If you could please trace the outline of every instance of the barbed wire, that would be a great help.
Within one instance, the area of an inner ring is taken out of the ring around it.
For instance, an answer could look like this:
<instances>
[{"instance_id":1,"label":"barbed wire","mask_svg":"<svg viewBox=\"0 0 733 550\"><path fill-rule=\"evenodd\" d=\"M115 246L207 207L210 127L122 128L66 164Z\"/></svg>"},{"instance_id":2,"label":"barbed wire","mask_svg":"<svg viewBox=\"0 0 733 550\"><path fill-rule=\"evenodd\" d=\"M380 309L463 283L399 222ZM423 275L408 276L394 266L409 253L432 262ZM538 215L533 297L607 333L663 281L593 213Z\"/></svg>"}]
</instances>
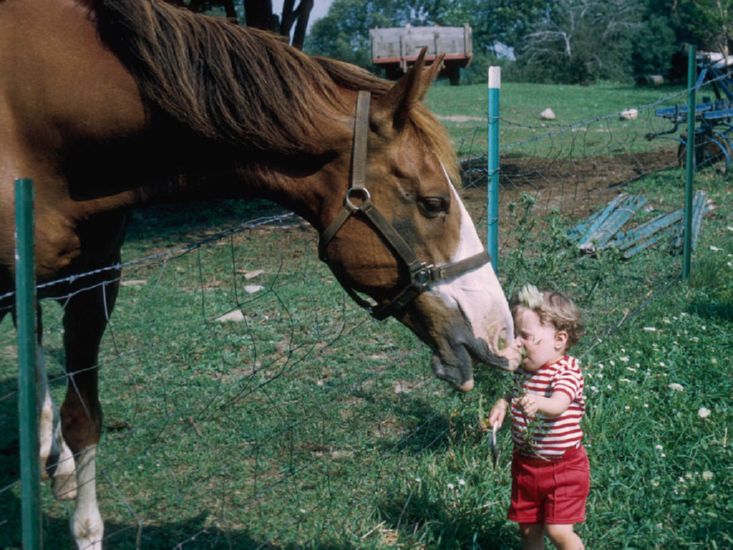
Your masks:
<instances>
[{"instance_id":1,"label":"barbed wire","mask_svg":"<svg viewBox=\"0 0 733 550\"><path fill-rule=\"evenodd\" d=\"M271 271L268 286L247 299L242 293L237 240L244 233L293 218L292 213L252 220L194 242L124 262L38 285L48 299L66 303L80 292L101 292L104 297L107 284L123 282L120 271L153 270L156 275L146 281L147 294L131 307L153 316L154 298L190 282L173 281L174 263L188 261L196 275L195 290L187 289L183 307L193 310L194 292L198 303L196 330L185 339L214 351L200 370L217 381L213 388L190 386L188 375L157 374L158 363L166 360L165 352L125 334L129 327L105 308L109 322L101 364L92 368L130 370L129 378L115 376L116 392L134 400L118 429L107 423L105 432L110 451L100 453L105 462L97 470L101 498L121 509L104 539L111 544L131 532L135 548L144 547L148 525L176 521L177 512L162 521L163 511L147 507L124 472L132 469L134 459L159 456L164 470L179 465L166 451L185 428L213 455L218 447L231 450L221 439L239 437L240 461L250 461L248 495L228 495L230 479L244 475L228 461L212 468L202 463L196 481L183 485L173 471L161 483L179 481L175 485L179 502L201 499L202 487L209 494L200 504L205 510L218 500L216 512L207 511L203 523L164 542L174 548L196 546L205 535L238 536L229 515L234 504L277 515L279 492L314 492L306 475L324 466L320 482L328 495L340 483L327 467L329 453L344 449L368 465L370 478L361 496L367 503L350 506L345 515L352 518L379 492L380 480L396 467L386 462L412 446L426 452L434 449L450 435L450 424L438 425L433 417L417 416L405 433L382 446L379 439L359 431L389 418L400 403L426 401L439 417L447 410L432 397L437 383L428 374L416 376L409 393L396 398L370 388L386 381L382 368L361 369L366 351L348 356L334 365L321 366L329 352L344 352L381 332L339 289L327 296L328 319L322 318L314 301L326 299L322 292L297 297L285 296L296 277L322 288L320 278L328 272L285 267L292 260L284 249ZM609 135L602 145L589 142L587 126L602 125L615 133L616 113L570 124L517 144L545 143L565 134L575 135L566 143L552 144L515 174L504 172L503 188L510 191L501 204L505 216L518 219L523 195L535 198L526 208L536 222L507 232L503 246L505 288L510 289L536 273L546 241L538 237L552 228L549 219L563 200L574 202L587 198L583 208L599 207L616 188L583 187L577 177L566 181L561 178L579 171L582 161L573 156L575 149L611 151L616 139ZM560 245L549 252L561 257L577 280L577 293L585 307L593 307L602 292L616 281L642 277L633 289L653 283L652 292L625 296L623 302L614 305L608 325L593 327L587 346L578 351L581 359L598 360L598 346L637 315L658 295L668 291L678 275L669 261L655 274L603 273L593 257L574 255ZM229 329L212 321L222 314L237 310L243 315L236 343L248 348L247 368L226 379L222 373L231 371L239 357L227 355ZM229 278L228 295L222 300L207 289L208 260L203 251L226 248L226 268L216 267ZM305 504L303 518L320 514L322 523L311 541L314 545L328 530L340 530L346 518L331 516L337 500L333 497ZM298 537L292 533L292 519L269 531L265 525L251 541L251 548L274 547ZM353 418L347 397L365 394L370 399L384 399L385 410L364 422ZM164 404L151 425L142 392L127 388L135 376L151 376L145 381ZM309 381L296 387L312 394L309 410L292 410L297 401L283 380L318 378L320 368L329 372L323 385ZM383 362L426 362L427 350L409 349L395 352ZM258 330L262 310L279 312L266 333ZM49 384L57 391L62 384L74 387L73 375L53 374ZM180 391L201 391L202 402L178 402ZM19 485L16 479L0 487L0 498L10 498ZM6 407L17 396L14 390L0 395L0 406ZM256 415L262 423L246 430L239 422ZM179 357L186 371L195 370L198 359ZM458 405L458 414L464 414L476 404L466 400ZM333 413L342 402L350 415L345 419ZM647 113L676 93L641 108ZM485 224L485 211L473 209L474 218ZM304 317L300 311L301 302L316 311ZM164 319L148 328L148 333L156 333ZM550 266L547 278L558 275L558 268ZM61 293L63 285L74 285L73 292ZM271 349L274 335L283 347ZM14 298L11 293L0 296L0 302ZM329 373L343 368L341 378ZM341 440L330 432L349 435ZM623 186L630 179L611 182ZM571 281L566 273L559 281ZM242 510L242 517L255 517ZM553 198L554 191L565 199ZM636 159L639 168L647 165ZM135 321L145 323L144 315Z\"/></svg>"}]
</instances>

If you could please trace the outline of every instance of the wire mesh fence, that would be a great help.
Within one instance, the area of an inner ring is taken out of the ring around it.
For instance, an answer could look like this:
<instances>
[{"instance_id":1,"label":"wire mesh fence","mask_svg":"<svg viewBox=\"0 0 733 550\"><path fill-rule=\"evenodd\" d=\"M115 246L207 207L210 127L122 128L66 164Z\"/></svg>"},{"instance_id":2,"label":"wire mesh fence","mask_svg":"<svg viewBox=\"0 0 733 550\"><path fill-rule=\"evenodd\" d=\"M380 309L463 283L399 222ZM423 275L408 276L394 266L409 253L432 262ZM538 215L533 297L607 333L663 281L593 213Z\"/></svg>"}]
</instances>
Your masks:
<instances>
[{"instance_id":1,"label":"wire mesh fence","mask_svg":"<svg viewBox=\"0 0 733 550\"><path fill-rule=\"evenodd\" d=\"M353 305L315 254L317 234L289 214L262 218L173 247L145 242L145 216L139 216L126 250L144 253L108 270L122 272L120 297L103 342L99 362L101 399L105 414L97 477L107 548L235 548L389 546L407 520L410 499L426 498L419 477L431 468L433 454L450 456L454 442L481 440L473 415L482 398L457 396L431 376L428 351L394 321L379 325ZM650 141L644 136L669 129L654 111L659 105L685 101L681 93L638 108L635 120L620 120L616 113L566 125L526 125L503 117L500 224L502 279L507 295L525 282L568 291L589 316L588 333L577 354L594 360L594 347L680 276L680 259L661 244L626 262L613 249L586 254L569 239L567 231L622 191L644 194L651 208L640 213L639 222L683 204L681 178L677 165L679 138ZM0 337L0 546L19 545L15 343L10 318L4 319ZM464 172L464 199L481 232L485 230L485 136L485 124L466 129L460 151ZM60 404L70 381L65 376L61 324L65 295L55 295L62 308L48 300L43 303L45 349L53 399ZM44 535L64 548L72 544L67 526L73 503L54 500L44 485ZM450 523L451 498L472 475L477 476L490 458L480 450L469 460L453 464L445 471L446 509L435 512ZM488 395L505 382L499 373L481 372L476 376ZM479 506L500 505L494 491L486 490ZM103 285L82 286L85 292L103 292ZM394 493L408 493L407 502L395 500ZM496 479L507 482L506 472Z\"/></svg>"}]
</instances>

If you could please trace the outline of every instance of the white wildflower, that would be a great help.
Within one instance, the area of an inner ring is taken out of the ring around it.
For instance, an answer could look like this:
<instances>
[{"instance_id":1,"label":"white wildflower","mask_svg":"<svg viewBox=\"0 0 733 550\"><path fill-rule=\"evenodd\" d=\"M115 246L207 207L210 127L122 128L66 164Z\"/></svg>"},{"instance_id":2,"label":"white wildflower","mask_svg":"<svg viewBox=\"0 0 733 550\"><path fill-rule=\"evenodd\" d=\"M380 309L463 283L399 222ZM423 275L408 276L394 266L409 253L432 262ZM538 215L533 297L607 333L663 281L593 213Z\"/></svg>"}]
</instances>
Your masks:
<instances>
[{"instance_id":1,"label":"white wildflower","mask_svg":"<svg viewBox=\"0 0 733 550\"><path fill-rule=\"evenodd\" d=\"M624 408L624 410L628 411L631 410L631 407L627 405Z\"/></svg>"},{"instance_id":2,"label":"white wildflower","mask_svg":"<svg viewBox=\"0 0 733 550\"><path fill-rule=\"evenodd\" d=\"M670 389L674 391L680 391L680 392L684 390L684 388L681 384L675 383L671 383L668 385L669 389Z\"/></svg>"},{"instance_id":3,"label":"white wildflower","mask_svg":"<svg viewBox=\"0 0 733 550\"><path fill-rule=\"evenodd\" d=\"M459 478L458 483L461 486L465 486L466 484L465 480Z\"/></svg>"},{"instance_id":4,"label":"white wildflower","mask_svg":"<svg viewBox=\"0 0 733 550\"><path fill-rule=\"evenodd\" d=\"M663 446L661 444L657 444L656 446L655 444L655 450L660 451L664 450L663 449Z\"/></svg>"},{"instance_id":5,"label":"white wildflower","mask_svg":"<svg viewBox=\"0 0 733 550\"><path fill-rule=\"evenodd\" d=\"M606 387L609 391L613 389L612 386L613 385L608 384Z\"/></svg>"},{"instance_id":6,"label":"white wildflower","mask_svg":"<svg viewBox=\"0 0 733 550\"><path fill-rule=\"evenodd\" d=\"M664 367L666 366L664 362L662 361L660 361L659 364L660 367Z\"/></svg>"},{"instance_id":7,"label":"white wildflower","mask_svg":"<svg viewBox=\"0 0 733 550\"><path fill-rule=\"evenodd\" d=\"M625 363L628 363L630 359L628 356L622 356L618 358L620 359L619 360Z\"/></svg>"},{"instance_id":8,"label":"white wildflower","mask_svg":"<svg viewBox=\"0 0 733 550\"><path fill-rule=\"evenodd\" d=\"M645 408L649 408L649 407L648 403L644 403L643 407Z\"/></svg>"},{"instance_id":9,"label":"white wildflower","mask_svg":"<svg viewBox=\"0 0 733 550\"><path fill-rule=\"evenodd\" d=\"M703 480L708 481L712 480L714 476L714 475L712 472L708 471L704 471L703 473L702 471L702 476Z\"/></svg>"},{"instance_id":10,"label":"white wildflower","mask_svg":"<svg viewBox=\"0 0 733 550\"><path fill-rule=\"evenodd\" d=\"M447 487L449 490L452 490L456 487L451 483L449 483L448 482Z\"/></svg>"},{"instance_id":11,"label":"white wildflower","mask_svg":"<svg viewBox=\"0 0 733 550\"><path fill-rule=\"evenodd\" d=\"M714 252L718 252L722 250L718 247L711 245L710 245L709 249Z\"/></svg>"},{"instance_id":12,"label":"white wildflower","mask_svg":"<svg viewBox=\"0 0 733 550\"><path fill-rule=\"evenodd\" d=\"M698 416L703 419L709 417L712 411L704 407L700 407L698 411Z\"/></svg>"},{"instance_id":13,"label":"white wildflower","mask_svg":"<svg viewBox=\"0 0 733 550\"><path fill-rule=\"evenodd\" d=\"M656 328L651 326L646 326L648 327L643 327L643 330L646 332L656 332L657 329Z\"/></svg>"},{"instance_id":14,"label":"white wildflower","mask_svg":"<svg viewBox=\"0 0 733 550\"><path fill-rule=\"evenodd\" d=\"M421 483L421 478L417 477L416 479L415 477L415 481L418 483Z\"/></svg>"},{"instance_id":15,"label":"white wildflower","mask_svg":"<svg viewBox=\"0 0 733 550\"><path fill-rule=\"evenodd\" d=\"M654 487L658 487L660 484L659 480L655 479L654 478L651 482L652 486Z\"/></svg>"},{"instance_id":16,"label":"white wildflower","mask_svg":"<svg viewBox=\"0 0 733 550\"><path fill-rule=\"evenodd\" d=\"M630 380L626 378L620 378L619 381L623 383L631 383L631 380Z\"/></svg>"}]
</instances>

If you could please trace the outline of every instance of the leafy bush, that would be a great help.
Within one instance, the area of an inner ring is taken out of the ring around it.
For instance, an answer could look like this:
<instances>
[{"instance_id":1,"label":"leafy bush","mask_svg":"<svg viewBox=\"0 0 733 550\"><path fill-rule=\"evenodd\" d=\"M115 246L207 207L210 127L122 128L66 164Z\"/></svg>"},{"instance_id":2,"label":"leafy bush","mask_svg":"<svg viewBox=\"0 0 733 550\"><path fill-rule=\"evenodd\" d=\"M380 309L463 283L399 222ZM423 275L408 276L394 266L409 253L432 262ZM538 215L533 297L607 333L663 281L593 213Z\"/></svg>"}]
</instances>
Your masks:
<instances>
[{"instance_id":1,"label":"leafy bush","mask_svg":"<svg viewBox=\"0 0 733 550\"><path fill-rule=\"evenodd\" d=\"M639 83L644 83L649 75L660 75L668 77L671 68L672 58L677 49L675 33L671 27L667 18L662 16L652 16L645 26L636 34L632 50L631 60L634 79Z\"/></svg>"}]
</instances>

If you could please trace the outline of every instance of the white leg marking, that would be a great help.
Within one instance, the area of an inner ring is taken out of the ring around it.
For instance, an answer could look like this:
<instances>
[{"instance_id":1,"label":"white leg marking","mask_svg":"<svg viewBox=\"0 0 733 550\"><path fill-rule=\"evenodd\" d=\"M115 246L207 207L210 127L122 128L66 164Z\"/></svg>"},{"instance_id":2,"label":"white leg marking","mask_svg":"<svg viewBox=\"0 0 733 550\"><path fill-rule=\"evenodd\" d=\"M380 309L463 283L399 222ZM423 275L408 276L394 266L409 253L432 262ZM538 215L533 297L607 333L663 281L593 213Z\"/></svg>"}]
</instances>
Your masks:
<instances>
[{"instance_id":1,"label":"white leg marking","mask_svg":"<svg viewBox=\"0 0 733 550\"><path fill-rule=\"evenodd\" d=\"M102 542L104 527L98 508L96 496L96 444L82 450L79 457L77 469L77 477L78 493L75 511L71 519L71 530L76 542L78 550L102 550Z\"/></svg>"},{"instance_id":2,"label":"white leg marking","mask_svg":"<svg viewBox=\"0 0 733 550\"><path fill-rule=\"evenodd\" d=\"M48 467L52 470L54 495L60 499L72 499L76 497L76 482L74 458L62 436L58 410L53 403L50 393L44 356L43 347L39 344L36 349L37 368L39 383L39 397L42 403L39 418L39 448L41 475L43 479L48 479Z\"/></svg>"},{"instance_id":3,"label":"white leg marking","mask_svg":"<svg viewBox=\"0 0 733 550\"><path fill-rule=\"evenodd\" d=\"M37 375L39 383L38 388L38 396L41 407L39 415L39 448L41 475L42 479L47 479L48 475L46 469L48 460L52 450L53 434L54 409L49 389L47 373L45 367L44 354L42 345L37 344L36 349L36 355Z\"/></svg>"},{"instance_id":4,"label":"white leg marking","mask_svg":"<svg viewBox=\"0 0 733 550\"><path fill-rule=\"evenodd\" d=\"M54 432L54 442L58 450L58 461L53 476L53 489L55 497L62 500L70 500L76 498L77 494L77 486L75 462L71 451L65 442L62 435L60 422L59 421Z\"/></svg>"}]
</instances>

